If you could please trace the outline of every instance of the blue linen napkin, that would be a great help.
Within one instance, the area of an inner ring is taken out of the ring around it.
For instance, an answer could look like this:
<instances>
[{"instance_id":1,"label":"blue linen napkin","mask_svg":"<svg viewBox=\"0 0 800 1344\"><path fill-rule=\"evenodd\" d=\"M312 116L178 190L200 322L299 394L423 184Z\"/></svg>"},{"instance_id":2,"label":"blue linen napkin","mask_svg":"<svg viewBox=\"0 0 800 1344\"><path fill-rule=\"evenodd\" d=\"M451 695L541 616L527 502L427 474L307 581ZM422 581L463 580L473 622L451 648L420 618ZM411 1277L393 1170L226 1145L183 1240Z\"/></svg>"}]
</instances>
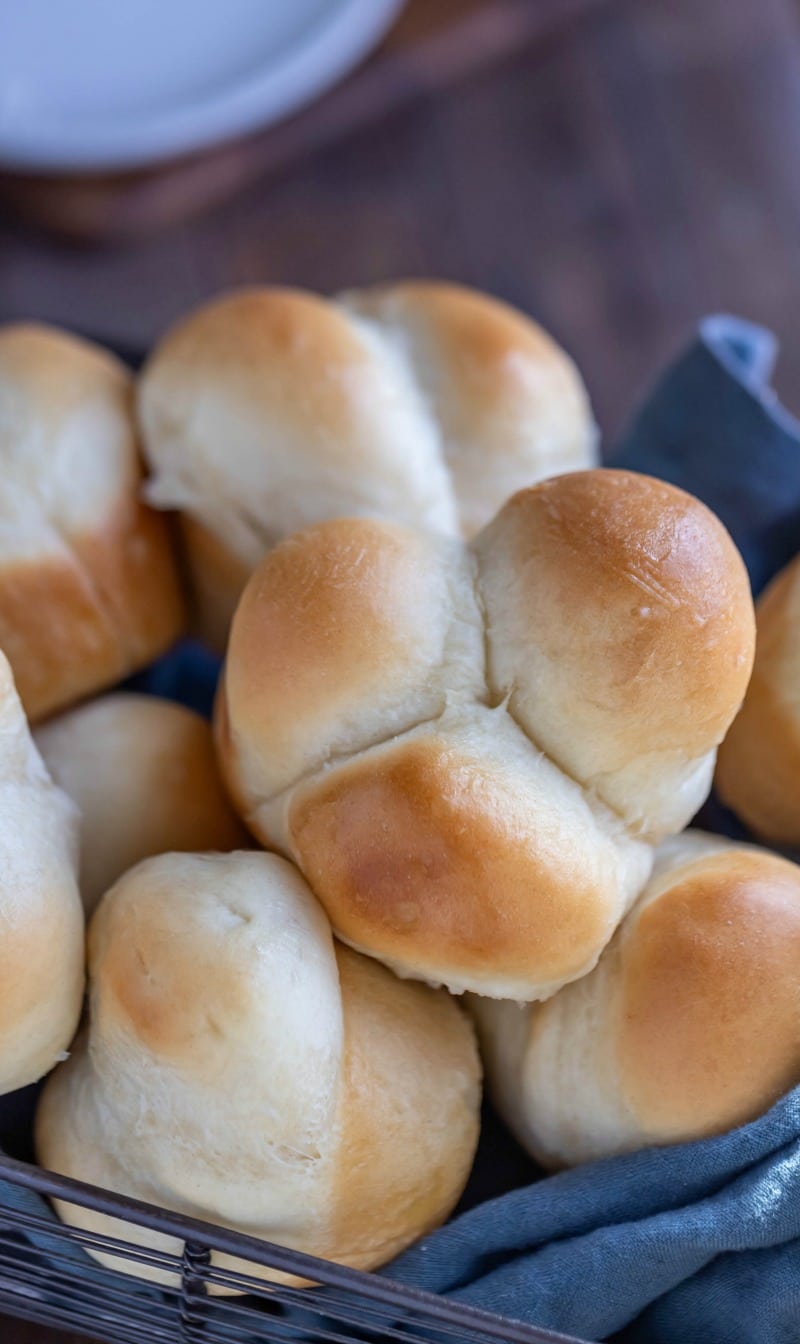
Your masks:
<instances>
[{"instance_id":1,"label":"blue linen napkin","mask_svg":"<svg viewBox=\"0 0 800 1344\"><path fill-rule=\"evenodd\" d=\"M781 405L769 383L777 353L777 343L770 331L734 317L718 315L704 319L695 340L664 374L633 419L618 448L609 455L607 465L650 473L690 491L710 506L725 523L744 556L755 594L800 548L800 423Z\"/></svg>"},{"instance_id":2,"label":"blue linen napkin","mask_svg":"<svg viewBox=\"0 0 800 1344\"><path fill-rule=\"evenodd\" d=\"M800 1087L759 1120L737 1131L705 1142L651 1150L542 1178L491 1114L461 1214L385 1268L387 1277L515 1318L593 1340L613 1337L625 1344L792 1344L800 1341ZM666 372L632 422L608 464L659 475L699 495L723 518L743 553L757 591L800 547L800 425L781 407L768 385L776 350L774 338L764 330L733 317L706 318L690 346ZM219 664L196 645L187 644L130 685L188 702L205 713L210 709ZM52 1217L48 1207L34 1195L1 1182L0 1199ZM76 1246L74 1273L113 1285L117 1277L91 1263ZM730 818L712 804L703 817L706 827L738 833ZM0 1101L0 1137L7 1137L2 1124L6 1099ZM38 1233L40 1251L48 1252L49 1238Z\"/></svg>"},{"instance_id":3,"label":"blue linen napkin","mask_svg":"<svg viewBox=\"0 0 800 1344\"><path fill-rule=\"evenodd\" d=\"M796 1344L800 1337L800 1087L753 1124L713 1140L649 1150L588 1165L545 1178L470 1210L405 1253L384 1272L394 1280L454 1297L462 1302L593 1340L617 1333L628 1344Z\"/></svg>"}]
</instances>

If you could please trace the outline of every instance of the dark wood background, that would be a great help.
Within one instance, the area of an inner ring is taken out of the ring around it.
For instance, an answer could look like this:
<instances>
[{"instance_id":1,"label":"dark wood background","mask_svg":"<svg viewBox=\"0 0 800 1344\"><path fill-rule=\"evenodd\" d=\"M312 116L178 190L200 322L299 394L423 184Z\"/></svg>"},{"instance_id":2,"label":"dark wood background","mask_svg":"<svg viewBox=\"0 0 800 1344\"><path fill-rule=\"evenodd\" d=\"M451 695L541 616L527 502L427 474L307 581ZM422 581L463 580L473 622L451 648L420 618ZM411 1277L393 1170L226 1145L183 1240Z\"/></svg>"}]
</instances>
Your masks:
<instances>
[{"instance_id":1,"label":"dark wood background","mask_svg":"<svg viewBox=\"0 0 800 1344\"><path fill-rule=\"evenodd\" d=\"M67 212L71 233L117 239L94 247L46 237L13 214L52 208L34 185L0 184L11 204L0 217L0 318L31 316L63 322L128 345L146 345L181 311L220 288L252 281L281 281L330 290L394 276L442 275L492 290L534 313L574 353L588 382L601 426L612 437L654 374L706 312L726 309L774 327L784 344L778 384L788 404L800 410L800 5L794 0L414 0L394 34L366 67L291 124L240 148L189 166L172 179L106 185L72 197ZM167 229L146 231L155 219L179 216L189 202L225 197L234 181L247 184L228 202ZM14 1344L58 1337L0 1320L3 1341Z\"/></svg>"},{"instance_id":2,"label":"dark wood background","mask_svg":"<svg viewBox=\"0 0 800 1344\"><path fill-rule=\"evenodd\" d=\"M783 340L780 383L791 404L800 371L800 15L797 0L594 0L416 0L401 23L371 84L358 83L351 101L338 90L298 120L300 128L268 137L261 175L236 197L207 214L138 241L89 249L44 239L22 224L0 218L0 318L32 315L69 323L129 344L149 343L181 311L223 286L255 281L284 281L329 290L393 276L443 275L488 288L530 310L569 347L585 372L603 429L612 434L652 375L705 311L727 309L774 326ZM561 15L549 37L541 30Z\"/></svg>"}]
</instances>

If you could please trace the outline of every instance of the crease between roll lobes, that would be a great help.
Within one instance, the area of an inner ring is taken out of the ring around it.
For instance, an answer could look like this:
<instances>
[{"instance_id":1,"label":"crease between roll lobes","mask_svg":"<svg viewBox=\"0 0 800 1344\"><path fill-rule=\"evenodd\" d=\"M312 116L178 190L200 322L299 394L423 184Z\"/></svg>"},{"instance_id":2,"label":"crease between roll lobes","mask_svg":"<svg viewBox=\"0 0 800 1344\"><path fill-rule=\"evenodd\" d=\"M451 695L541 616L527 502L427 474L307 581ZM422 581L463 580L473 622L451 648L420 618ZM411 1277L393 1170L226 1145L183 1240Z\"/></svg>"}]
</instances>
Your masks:
<instances>
[{"instance_id":1,"label":"crease between roll lobes","mask_svg":"<svg viewBox=\"0 0 800 1344\"><path fill-rule=\"evenodd\" d=\"M88 941L90 1013L69 1057L48 1079L36 1113L37 1158L51 1170L290 1247L363 1269L375 1268L446 1219L465 1185L478 1140L481 1073L473 1027L460 1005L443 992L399 980L378 963L336 943L324 913L296 869L275 854L241 850L227 854L164 854L144 860L118 880L102 900L90 923ZM57 1211L67 1223L180 1256L179 1240L58 1200ZM90 1248L90 1253L104 1265L157 1282L175 1285L176 1273ZM292 1277L214 1252L212 1265L280 1281Z\"/></svg>"},{"instance_id":2,"label":"crease between roll lobes","mask_svg":"<svg viewBox=\"0 0 800 1344\"><path fill-rule=\"evenodd\" d=\"M328 299L300 290L260 286L224 294L194 311L167 332L148 359L138 384L137 407L143 447L151 472L145 493L151 505L178 513L197 629L214 648L224 652L232 616L248 577L266 551L292 533L328 518L359 515L387 517L456 537L472 537L515 490L557 473L594 465L597 455L597 433L581 377L566 353L529 317L488 295L449 283L416 281L377 286Z\"/></svg>"},{"instance_id":3,"label":"crease between roll lobes","mask_svg":"<svg viewBox=\"0 0 800 1344\"><path fill-rule=\"evenodd\" d=\"M297 862L342 939L409 977L493 997L529 1001L546 997L590 970L651 873L654 845L685 827L708 793L717 749L744 696L755 652L753 607L744 564L723 525L702 503L672 486L634 473L596 469L557 477L514 496L470 545L369 518L339 519L308 528L270 551L249 580L233 623L214 724L222 765L232 793L258 840Z\"/></svg>"}]
</instances>

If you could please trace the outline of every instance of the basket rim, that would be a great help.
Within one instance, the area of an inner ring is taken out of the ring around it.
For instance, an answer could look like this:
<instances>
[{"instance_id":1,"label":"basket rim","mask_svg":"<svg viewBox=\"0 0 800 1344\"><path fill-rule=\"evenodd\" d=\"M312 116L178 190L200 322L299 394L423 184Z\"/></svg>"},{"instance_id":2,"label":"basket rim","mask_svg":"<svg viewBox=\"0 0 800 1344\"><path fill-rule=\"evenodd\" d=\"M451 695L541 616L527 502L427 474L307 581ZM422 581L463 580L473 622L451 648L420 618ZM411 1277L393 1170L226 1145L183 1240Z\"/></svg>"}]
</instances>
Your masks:
<instances>
[{"instance_id":1,"label":"basket rim","mask_svg":"<svg viewBox=\"0 0 800 1344\"><path fill-rule=\"evenodd\" d=\"M590 1342L533 1325L393 1280L378 1273L371 1273L337 1264L272 1242L179 1213L44 1169L33 1163L14 1158L0 1151L0 1178L49 1199L59 1199L211 1251L217 1251L302 1278L313 1280L316 1285L349 1291L371 1301L407 1310L424 1311L430 1319L477 1330L507 1344L586 1344ZM68 1224L60 1223L59 1228L76 1240L81 1239ZM2 1220L2 1201L0 1197L0 1224Z\"/></svg>"}]
</instances>

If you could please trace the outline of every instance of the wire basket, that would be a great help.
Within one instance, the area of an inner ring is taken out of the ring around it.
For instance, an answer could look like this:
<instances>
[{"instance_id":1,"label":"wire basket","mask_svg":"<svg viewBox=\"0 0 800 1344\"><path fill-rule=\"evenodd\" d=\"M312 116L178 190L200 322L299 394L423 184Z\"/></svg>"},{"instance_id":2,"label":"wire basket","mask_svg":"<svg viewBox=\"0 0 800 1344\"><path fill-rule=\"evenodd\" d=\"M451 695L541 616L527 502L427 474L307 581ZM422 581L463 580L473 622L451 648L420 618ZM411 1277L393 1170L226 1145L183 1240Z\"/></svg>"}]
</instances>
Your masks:
<instances>
[{"instance_id":1,"label":"wire basket","mask_svg":"<svg viewBox=\"0 0 800 1344\"><path fill-rule=\"evenodd\" d=\"M75 1331L112 1344L188 1341L198 1344L247 1344L270 1340L298 1344L375 1344L379 1341L476 1344L581 1344L559 1335L246 1236L52 1174L25 1162L0 1154L0 1310L20 1318ZM140 1246L131 1239L82 1230L55 1221L41 1198L56 1198L181 1240L181 1256ZM86 1255L90 1249L175 1275L175 1287L158 1287L99 1266ZM294 1288L257 1278L258 1266L312 1280L318 1288ZM210 1266L210 1251L226 1252L252 1266L252 1274ZM243 1296L214 1296L221 1289L233 1289Z\"/></svg>"}]
</instances>

